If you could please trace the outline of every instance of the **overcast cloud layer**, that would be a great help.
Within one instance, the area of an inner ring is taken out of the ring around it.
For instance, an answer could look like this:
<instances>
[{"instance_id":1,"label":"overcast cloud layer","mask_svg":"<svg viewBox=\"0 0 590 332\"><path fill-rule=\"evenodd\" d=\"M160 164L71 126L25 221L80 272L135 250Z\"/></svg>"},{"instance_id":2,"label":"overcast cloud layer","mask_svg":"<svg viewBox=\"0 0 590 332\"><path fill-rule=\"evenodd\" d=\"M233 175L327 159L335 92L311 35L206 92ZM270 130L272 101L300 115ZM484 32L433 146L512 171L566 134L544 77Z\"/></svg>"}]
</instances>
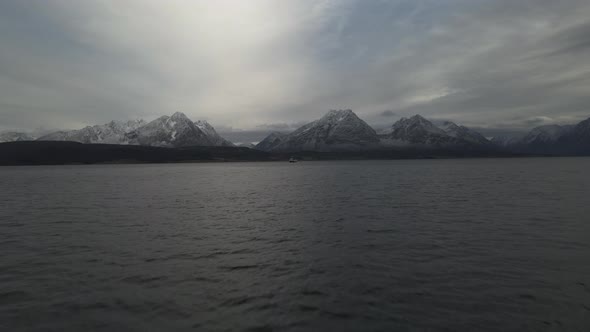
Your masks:
<instances>
[{"instance_id":1,"label":"overcast cloud layer","mask_svg":"<svg viewBox=\"0 0 590 332\"><path fill-rule=\"evenodd\" d=\"M350 108L372 125L383 128L401 117L417 114L436 119L450 119L469 126L510 130L517 130L550 123L571 123L590 117L590 2L586 0L494 0L280 0L166 0L87 0L83 1L61 0L35 1L5 0L0 2L0 130L47 128L71 129L110 121L143 118L148 120L180 110L193 119L206 119L232 139L256 140L258 135L273 130L288 130L305 121L316 119L331 108Z\"/></svg>"}]
</instances>

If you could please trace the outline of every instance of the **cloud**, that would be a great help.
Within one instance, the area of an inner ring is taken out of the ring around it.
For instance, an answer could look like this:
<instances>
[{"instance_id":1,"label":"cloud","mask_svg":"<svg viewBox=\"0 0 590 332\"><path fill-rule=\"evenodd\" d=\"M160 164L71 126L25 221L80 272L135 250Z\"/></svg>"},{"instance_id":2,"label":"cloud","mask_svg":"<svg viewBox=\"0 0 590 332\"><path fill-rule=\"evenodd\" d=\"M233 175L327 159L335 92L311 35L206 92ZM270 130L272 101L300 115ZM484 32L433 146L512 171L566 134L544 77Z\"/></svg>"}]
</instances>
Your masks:
<instances>
[{"instance_id":1,"label":"cloud","mask_svg":"<svg viewBox=\"0 0 590 332\"><path fill-rule=\"evenodd\" d=\"M537 117L533 117L526 120L525 121L526 124L530 126L537 126L550 124L554 124L555 122L555 120L549 117L545 116L539 116Z\"/></svg>"},{"instance_id":2,"label":"cloud","mask_svg":"<svg viewBox=\"0 0 590 332\"><path fill-rule=\"evenodd\" d=\"M385 110L380 113L381 116L386 117L390 117L397 116L397 113L393 112L395 111L389 110Z\"/></svg>"},{"instance_id":3,"label":"cloud","mask_svg":"<svg viewBox=\"0 0 590 332\"><path fill-rule=\"evenodd\" d=\"M257 128L276 131L284 131L292 129L290 128L292 127L288 124L284 123L274 123L272 124L266 124L258 125Z\"/></svg>"},{"instance_id":4,"label":"cloud","mask_svg":"<svg viewBox=\"0 0 590 332\"><path fill-rule=\"evenodd\" d=\"M590 3L584 0L492 1L453 0L441 1L286 0L210 1L105 0L32 2L9 0L0 4L0 129L27 128L71 128L118 119L147 118L182 111L194 119L207 118L215 127L234 128L228 132L260 132L316 119L330 109L351 108L372 125L383 125L384 119L419 113L430 118L445 119L481 128L527 128L536 124L532 119L552 118L556 123L581 120L590 116L590 64L587 60L590 50Z\"/></svg>"}]
</instances>

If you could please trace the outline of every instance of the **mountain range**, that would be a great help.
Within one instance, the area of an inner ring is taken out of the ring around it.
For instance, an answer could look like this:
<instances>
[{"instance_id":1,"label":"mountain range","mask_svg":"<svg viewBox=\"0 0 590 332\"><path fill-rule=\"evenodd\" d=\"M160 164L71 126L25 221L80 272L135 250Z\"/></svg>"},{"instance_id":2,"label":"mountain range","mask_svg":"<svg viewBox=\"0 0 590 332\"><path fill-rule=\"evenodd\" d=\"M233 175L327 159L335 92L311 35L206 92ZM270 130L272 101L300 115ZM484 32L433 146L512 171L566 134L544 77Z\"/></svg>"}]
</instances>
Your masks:
<instances>
[{"instance_id":1,"label":"mountain range","mask_svg":"<svg viewBox=\"0 0 590 332\"><path fill-rule=\"evenodd\" d=\"M125 122L113 121L103 125L88 126L78 130L64 131L60 131L52 133L39 137L38 140L51 141L71 141L90 144L91 143L116 144L130 144L130 142L126 135L130 132L146 124L143 120Z\"/></svg>"},{"instance_id":2,"label":"mountain range","mask_svg":"<svg viewBox=\"0 0 590 332\"><path fill-rule=\"evenodd\" d=\"M448 121L436 124L419 115L401 119L384 130L377 132L351 110L331 110L322 117L303 126L290 133L272 132L255 146L251 144L240 144L240 146L272 153L289 153L306 151L315 152L342 152L422 150L435 151L491 152L498 151L523 154L572 155L590 155L590 118L575 125L553 125L536 127L527 133L516 137L495 137L490 140L474 130ZM88 126L79 130L60 131L37 137L25 133L13 132L0 133L0 142L23 141L69 141L90 144L103 144L134 145L177 148L199 146L236 147L233 143L221 137L209 123L203 120L193 121L180 111L169 116L162 116L150 122L138 120L124 122L112 121L103 125Z\"/></svg>"},{"instance_id":3,"label":"mountain range","mask_svg":"<svg viewBox=\"0 0 590 332\"><path fill-rule=\"evenodd\" d=\"M268 151L288 152L305 151L318 151L322 152L339 151L355 151L374 148L378 146L380 141L375 130L362 120L351 110L331 110L320 119L307 124L301 127L289 134L278 138L275 133L271 134L271 140L276 143ZM265 146L268 141L268 137L255 147L261 150L267 149Z\"/></svg>"},{"instance_id":4,"label":"mountain range","mask_svg":"<svg viewBox=\"0 0 590 332\"><path fill-rule=\"evenodd\" d=\"M419 115L401 119L386 129L377 133L350 110L332 110L320 119L305 125L291 133L287 134L274 132L259 143L255 149L270 152L330 151L404 150L446 151L481 152L501 152L523 154L564 155L590 155L590 118L575 125L556 125L536 127L529 132L519 137L497 137L488 139L473 129L447 121L437 125Z\"/></svg>"},{"instance_id":5,"label":"mountain range","mask_svg":"<svg viewBox=\"0 0 590 332\"><path fill-rule=\"evenodd\" d=\"M143 120L134 120L125 122L114 121L101 125L88 126L77 130L59 131L44 135L36 138L25 133L9 132L0 135L0 142L36 140L41 141L68 141L89 144L110 144L167 147L208 146L233 146L233 144L221 137L207 121L201 120L194 122L181 112L177 112L170 116L162 116L148 123Z\"/></svg>"},{"instance_id":6,"label":"mountain range","mask_svg":"<svg viewBox=\"0 0 590 332\"><path fill-rule=\"evenodd\" d=\"M491 142L479 133L464 126L460 126L452 122L448 121L443 122L441 126L437 126L428 120L419 115L416 115L410 118L403 118L396 122L389 128L383 131L380 136L382 145L389 146L402 146L418 148L483 148L487 149L492 147Z\"/></svg>"},{"instance_id":7,"label":"mountain range","mask_svg":"<svg viewBox=\"0 0 590 332\"><path fill-rule=\"evenodd\" d=\"M590 118L573 125L548 125L536 127L527 133L523 135L515 137L498 137L491 140L493 144L505 150L521 153L536 154L561 155L590 155Z\"/></svg>"},{"instance_id":8,"label":"mountain range","mask_svg":"<svg viewBox=\"0 0 590 332\"><path fill-rule=\"evenodd\" d=\"M419 115L401 119L385 130L377 132L350 110L332 110L320 119L305 125L289 134L272 133L258 144L256 148L263 151L276 152L318 151L322 152L397 149L468 149L491 150L497 148L490 141L475 131L448 121L444 122L440 127Z\"/></svg>"},{"instance_id":9,"label":"mountain range","mask_svg":"<svg viewBox=\"0 0 590 332\"><path fill-rule=\"evenodd\" d=\"M8 132L4 132L0 133L0 143L5 142L27 141L31 141L36 139L33 135L21 132L7 131Z\"/></svg>"}]
</instances>

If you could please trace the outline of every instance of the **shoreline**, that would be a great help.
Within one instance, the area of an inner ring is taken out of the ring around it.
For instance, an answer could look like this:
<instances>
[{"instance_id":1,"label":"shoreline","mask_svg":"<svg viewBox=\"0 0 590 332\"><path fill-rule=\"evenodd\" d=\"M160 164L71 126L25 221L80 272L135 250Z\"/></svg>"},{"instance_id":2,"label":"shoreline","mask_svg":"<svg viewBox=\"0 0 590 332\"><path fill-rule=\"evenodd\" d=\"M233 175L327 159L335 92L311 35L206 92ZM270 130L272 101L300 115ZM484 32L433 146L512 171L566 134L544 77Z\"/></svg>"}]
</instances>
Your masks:
<instances>
[{"instance_id":1,"label":"shoreline","mask_svg":"<svg viewBox=\"0 0 590 332\"><path fill-rule=\"evenodd\" d=\"M94 144L84 144L75 142L53 141L21 141L17 142L0 143L0 166L70 165L149 164L194 163L262 162L287 162L291 156L303 162L308 161L340 161L375 160L404 160L508 158L569 157L576 157L580 155L551 155L515 153L498 151L474 150L465 151L455 150L414 150L410 149L400 150L376 150L349 152L318 152L310 151L286 153L272 153L241 147L196 147L174 148L128 145Z\"/></svg>"}]
</instances>

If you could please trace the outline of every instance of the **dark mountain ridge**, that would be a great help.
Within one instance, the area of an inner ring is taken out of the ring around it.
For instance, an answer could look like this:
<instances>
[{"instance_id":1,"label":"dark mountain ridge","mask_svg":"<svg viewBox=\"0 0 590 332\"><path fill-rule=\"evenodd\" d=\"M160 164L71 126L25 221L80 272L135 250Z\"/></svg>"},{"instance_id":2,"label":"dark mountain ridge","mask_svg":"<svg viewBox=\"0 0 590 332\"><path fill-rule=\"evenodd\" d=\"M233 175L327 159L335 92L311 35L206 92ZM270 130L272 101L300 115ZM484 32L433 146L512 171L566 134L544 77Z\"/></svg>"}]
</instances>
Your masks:
<instances>
[{"instance_id":1,"label":"dark mountain ridge","mask_svg":"<svg viewBox=\"0 0 590 332\"><path fill-rule=\"evenodd\" d=\"M416 156L421 155L487 155L508 154L558 155L590 155L590 118L575 125L552 125L536 127L521 137L487 139L476 131L449 121L436 124L419 115L401 119L379 134L351 110L332 110L319 119L311 122L290 133L273 132L254 147L255 150L271 152L274 157L290 153L339 153L351 156L368 156L370 151L371 158L384 155L395 157L401 154ZM141 120L124 122L112 121L104 125L89 126L82 129L66 132L58 132L43 136L36 140L47 141L78 142L92 144L177 148L198 147L231 147L235 145L221 137L210 124L205 121L194 122L182 113L178 112L170 116L163 116L148 123ZM2 141L27 141L35 138L21 133L10 132L2 135ZM141 149L118 149L111 148L107 151L128 151L135 156ZM33 150L33 146L21 145L23 149ZM52 147L46 142L36 146ZM69 145L60 145L60 149L64 149ZM95 149L84 147L84 151ZM157 154L158 150L150 150Z\"/></svg>"}]
</instances>

